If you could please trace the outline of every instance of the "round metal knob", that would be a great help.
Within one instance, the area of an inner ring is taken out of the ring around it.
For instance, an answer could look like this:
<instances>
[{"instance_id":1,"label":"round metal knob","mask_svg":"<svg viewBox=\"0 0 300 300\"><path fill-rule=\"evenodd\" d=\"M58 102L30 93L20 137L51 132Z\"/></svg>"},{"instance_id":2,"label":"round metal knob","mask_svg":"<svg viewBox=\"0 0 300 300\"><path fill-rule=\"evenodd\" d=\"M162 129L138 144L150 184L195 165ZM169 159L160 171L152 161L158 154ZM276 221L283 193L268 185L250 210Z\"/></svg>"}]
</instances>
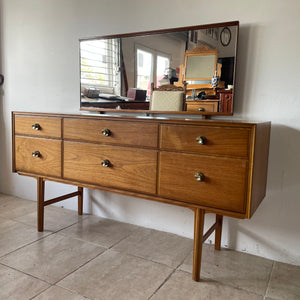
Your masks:
<instances>
[{"instance_id":1,"label":"round metal knob","mask_svg":"<svg viewBox=\"0 0 300 300\"><path fill-rule=\"evenodd\" d=\"M205 108L201 107L200 108L199 106L198 111L205 111Z\"/></svg>"},{"instance_id":2,"label":"round metal knob","mask_svg":"<svg viewBox=\"0 0 300 300\"><path fill-rule=\"evenodd\" d=\"M111 135L111 131L107 128L106 128L101 131L104 136L110 136Z\"/></svg>"},{"instance_id":3,"label":"round metal knob","mask_svg":"<svg viewBox=\"0 0 300 300\"><path fill-rule=\"evenodd\" d=\"M204 145L205 144L207 140L206 137L202 136L198 136L196 139L197 143L201 144L199 145Z\"/></svg>"},{"instance_id":4,"label":"round metal knob","mask_svg":"<svg viewBox=\"0 0 300 300\"><path fill-rule=\"evenodd\" d=\"M197 172L197 174L196 172L194 176L197 181L204 181L205 177L205 175L201 172Z\"/></svg>"},{"instance_id":5,"label":"round metal knob","mask_svg":"<svg viewBox=\"0 0 300 300\"><path fill-rule=\"evenodd\" d=\"M111 164L109 160L108 159L104 159L101 163L102 166L105 167L109 167Z\"/></svg>"},{"instance_id":6,"label":"round metal knob","mask_svg":"<svg viewBox=\"0 0 300 300\"><path fill-rule=\"evenodd\" d=\"M32 151L32 156L35 157L41 157L41 153L37 150L33 152Z\"/></svg>"},{"instance_id":7,"label":"round metal knob","mask_svg":"<svg viewBox=\"0 0 300 300\"><path fill-rule=\"evenodd\" d=\"M40 124L36 123L32 125L32 129L36 130L40 130L41 128Z\"/></svg>"}]
</instances>

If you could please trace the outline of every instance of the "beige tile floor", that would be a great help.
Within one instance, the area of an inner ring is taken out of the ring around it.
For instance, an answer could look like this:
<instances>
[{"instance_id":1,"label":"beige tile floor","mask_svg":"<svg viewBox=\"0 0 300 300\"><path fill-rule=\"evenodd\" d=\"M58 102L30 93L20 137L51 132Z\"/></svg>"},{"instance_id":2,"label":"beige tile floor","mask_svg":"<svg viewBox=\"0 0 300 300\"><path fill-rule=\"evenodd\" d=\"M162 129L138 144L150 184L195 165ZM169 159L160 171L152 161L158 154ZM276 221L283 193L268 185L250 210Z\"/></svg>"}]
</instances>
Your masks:
<instances>
[{"instance_id":1,"label":"beige tile floor","mask_svg":"<svg viewBox=\"0 0 300 300\"><path fill-rule=\"evenodd\" d=\"M293 266L230 250L214 251L213 246L204 245L201 274L202 282L195 282L191 280L192 260L192 240L166 233L87 215L79 217L76 212L51 206L46 208L45 223L45 231L41 233L36 232L36 203L34 202L0 194L0 300L24 300L28 299L43 300L76 300L91 299L116 300L120 299L133 300L140 299L163 300L216 299L229 300L240 299L246 300L255 299L269 300L284 299L291 300L300 298L300 267Z\"/></svg>"}]
</instances>

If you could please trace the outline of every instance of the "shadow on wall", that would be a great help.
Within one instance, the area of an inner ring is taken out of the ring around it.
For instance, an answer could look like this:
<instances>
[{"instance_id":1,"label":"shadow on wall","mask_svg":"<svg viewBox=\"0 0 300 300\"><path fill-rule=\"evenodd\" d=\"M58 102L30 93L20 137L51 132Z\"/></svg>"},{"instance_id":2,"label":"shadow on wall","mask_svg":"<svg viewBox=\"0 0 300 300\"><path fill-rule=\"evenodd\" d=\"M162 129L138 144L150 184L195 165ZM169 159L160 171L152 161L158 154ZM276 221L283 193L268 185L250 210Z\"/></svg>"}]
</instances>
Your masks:
<instances>
[{"instance_id":1,"label":"shadow on wall","mask_svg":"<svg viewBox=\"0 0 300 300\"><path fill-rule=\"evenodd\" d=\"M229 233L228 238L228 247L236 250L239 246L239 240L244 234L247 238L256 242L257 246L266 249L278 257L291 256L290 250L298 257L291 258L295 263L299 264L300 256L300 240L295 237L299 237L300 220L299 216L300 212L300 203L299 199L300 189L300 131L291 127L280 125L272 125L271 134L268 174L267 193L266 197L261 204L251 220L237 220L228 218ZM287 243L292 240L295 241L293 246Z\"/></svg>"},{"instance_id":2,"label":"shadow on wall","mask_svg":"<svg viewBox=\"0 0 300 300\"><path fill-rule=\"evenodd\" d=\"M260 46L259 41L263 38L257 39L256 37L261 35L262 30L261 26L252 24L242 24L239 28L238 53L237 57L236 78L236 83L234 107L234 114L241 115L249 111L249 105L251 105L251 101L249 99L255 89L255 86L257 75L260 71L254 68L261 65L257 62L261 57L259 53L261 45Z\"/></svg>"}]
</instances>

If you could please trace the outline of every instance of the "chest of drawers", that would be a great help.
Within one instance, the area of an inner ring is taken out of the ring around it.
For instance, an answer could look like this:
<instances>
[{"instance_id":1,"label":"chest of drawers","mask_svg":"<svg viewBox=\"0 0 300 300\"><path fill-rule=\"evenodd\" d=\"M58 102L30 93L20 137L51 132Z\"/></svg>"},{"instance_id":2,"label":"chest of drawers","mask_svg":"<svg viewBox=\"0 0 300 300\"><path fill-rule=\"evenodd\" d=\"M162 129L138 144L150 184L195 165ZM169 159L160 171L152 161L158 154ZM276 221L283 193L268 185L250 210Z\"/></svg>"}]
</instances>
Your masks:
<instances>
[{"instance_id":1,"label":"chest of drawers","mask_svg":"<svg viewBox=\"0 0 300 300\"><path fill-rule=\"evenodd\" d=\"M241 218L250 218L265 196L266 186L270 129L270 123L245 122L217 120L202 120L117 117L107 117L78 115L30 113L12 112L13 130L13 171L20 174L37 178L38 196L38 230L43 231L44 206L78 195L79 214L82 214L82 188L87 187L177 205L191 209L195 212L194 249L194 263L193 278L199 281L202 243L215 229L216 233L215 249L220 250L222 216ZM79 191L45 201L44 196L44 184L46 180L61 182L78 186ZM216 222L203 237L204 213L216 213Z\"/></svg>"}]
</instances>

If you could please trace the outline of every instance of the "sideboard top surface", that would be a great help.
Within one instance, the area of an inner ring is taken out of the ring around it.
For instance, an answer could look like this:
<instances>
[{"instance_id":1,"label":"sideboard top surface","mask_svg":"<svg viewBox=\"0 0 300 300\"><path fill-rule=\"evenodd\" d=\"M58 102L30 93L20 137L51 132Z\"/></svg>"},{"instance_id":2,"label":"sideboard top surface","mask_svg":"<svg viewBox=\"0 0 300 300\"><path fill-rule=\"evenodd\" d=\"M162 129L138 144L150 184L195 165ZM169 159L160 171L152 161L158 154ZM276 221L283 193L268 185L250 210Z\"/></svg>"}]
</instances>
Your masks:
<instances>
[{"instance_id":1,"label":"sideboard top surface","mask_svg":"<svg viewBox=\"0 0 300 300\"><path fill-rule=\"evenodd\" d=\"M191 118L187 117L185 118L169 117L171 116L166 117L134 115L131 116L127 115L108 115L102 114L80 113L77 114L73 113L55 113L33 112L23 112L13 111L12 113L13 115L34 116L38 116L66 118L87 118L99 120L100 119L113 120L117 120L145 122L171 123L184 123L192 125L207 125L212 126L212 124L230 126L243 126L248 127L252 125L263 124L271 124L271 121L247 120L242 120L220 119L209 119Z\"/></svg>"}]
</instances>

